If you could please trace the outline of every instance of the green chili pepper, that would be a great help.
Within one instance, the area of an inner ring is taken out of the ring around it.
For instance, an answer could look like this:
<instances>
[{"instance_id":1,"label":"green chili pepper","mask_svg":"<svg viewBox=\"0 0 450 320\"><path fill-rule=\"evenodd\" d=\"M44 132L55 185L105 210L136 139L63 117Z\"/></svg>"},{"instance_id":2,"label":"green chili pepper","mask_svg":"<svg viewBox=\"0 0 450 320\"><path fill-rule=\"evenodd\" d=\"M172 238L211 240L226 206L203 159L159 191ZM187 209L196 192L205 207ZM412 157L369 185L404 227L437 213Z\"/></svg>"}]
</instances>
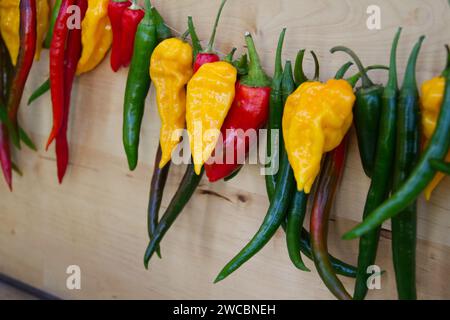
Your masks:
<instances>
[{"instance_id":1,"label":"green chili pepper","mask_svg":"<svg viewBox=\"0 0 450 320\"><path fill-rule=\"evenodd\" d=\"M151 55L157 44L156 21L151 8L150 1L146 0L146 7L147 5L145 16L139 24L136 32L133 55L128 75L125 93L124 104L123 133L123 144L128 160L129 170L135 170L138 160L138 153L141 125L145 106L145 102L150 86L150 78L149 71Z\"/></svg>"},{"instance_id":2,"label":"green chili pepper","mask_svg":"<svg viewBox=\"0 0 450 320\"><path fill-rule=\"evenodd\" d=\"M362 87L356 89L356 100L354 110L354 121L358 140L358 144L362 163L365 172L368 177L371 177L374 165L376 146L378 135L379 121L381 110L381 96L383 92L383 87L380 85L375 85L368 76L358 56L349 48L341 46L338 46L331 49L331 53L339 52L341 51L350 55L356 64L361 74L362 82Z\"/></svg>"},{"instance_id":3,"label":"green chili pepper","mask_svg":"<svg viewBox=\"0 0 450 320\"><path fill-rule=\"evenodd\" d=\"M200 182L204 172L203 167L200 175L195 174L194 166L191 162L189 165L177 191L159 222L148 246L145 253L144 262L145 267L148 268L148 264L152 256L158 247L164 236L176 219L192 196Z\"/></svg>"},{"instance_id":4,"label":"green chili pepper","mask_svg":"<svg viewBox=\"0 0 450 320\"><path fill-rule=\"evenodd\" d=\"M416 66L417 60L422 43L425 37L422 36L419 40L414 48L409 60L405 76L398 103L397 132L397 136L393 182L393 192L397 191L410 175L418 161L420 149L419 114L419 93L417 88L416 73ZM397 286L398 298L404 300L417 300L415 270L416 258L417 212L417 203L413 202L392 219L392 246L393 260Z\"/></svg>"},{"instance_id":5,"label":"green chili pepper","mask_svg":"<svg viewBox=\"0 0 450 320\"><path fill-rule=\"evenodd\" d=\"M290 197L294 189L294 185L292 177L293 173L285 152L281 160L280 170L278 174L277 188L263 223L258 231L252 239L237 256L230 261L222 270L214 281L216 283L224 279L252 257L255 254L269 241L283 221L291 199ZM280 182L287 182L283 184Z\"/></svg>"},{"instance_id":6,"label":"green chili pepper","mask_svg":"<svg viewBox=\"0 0 450 320\"><path fill-rule=\"evenodd\" d=\"M390 57L390 67L388 83L383 92L382 99L382 106L379 131L379 136L377 140L377 149L375 166L370 188L367 197L363 217L364 218L388 197L391 186L391 179L393 171L393 165L395 150L397 109L398 89L397 78L396 55L399 38L402 30L399 28L393 42ZM364 299L368 291L367 284L368 277L367 268L375 262L379 238L380 228L361 237L359 244L358 267L357 276L354 293L354 300Z\"/></svg>"},{"instance_id":7,"label":"green chili pepper","mask_svg":"<svg viewBox=\"0 0 450 320\"><path fill-rule=\"evenodd\" d=\"M344 239L352 239L360 236L379 226L388 219L393 217L413 203L433 179L437 171L430 163L430 160L443 161L447 155L450 145L450 65L443 74L445 78L446 82L445 94L439 117L435 131L423 154L422 154L418 163L409 177L388 200L370 214L364 221L349 232L344 235ZM450 63L450 54L448 58Z\"/></svg>"},{"instance_id":8,"label":"green chili pepper","mask_svg":"<svg viewBox=\"0 0 450 320\"><path fill-rule=\"evenodd\" d=\"M163 168L159 168L159 162L160 164L162 153L161 148L158 144L158 149L156 155L154 165L154 169L152 177L149 200L148 205L148 231L149 239L152 239L155 232L157 228L159 212L164 190L168 175L170 167L170 162L166 164ZM161 258L160 248L157 245L156 251L158 256Z\"/></svg>"},{"instance_id":9,"label":"green chili pepper","mask_svg":"<svg viewBox=\"0 0 450 320\"><path fill-rule=\"evenodd\" d=\"M294 189L293 193L291 196L291 202L286 213L286 240L289 256L294 266L303 271L311 271L305 266L300 253L300 245L299 240L301 231L306 213L307 202L308 196L303 192L299 192ZM284 69L282 81L282 101L284 106L288 97L301 83L295 84L292 72L292 67L290 61L287 61ZM300 74L304 75L303 68L303 53L301 58L296 60L296 71L299 70ZM319 66L317 58L315 58L316 66L315 76L318 77L319 73ZM307 81L309 80L305 77L300 80L303 81ZM286 152L283 147L282 153L283 157ZM305 52L303 50L299 52ZM292 176L291 178L295 180Z\"/></svg>"}]
</instances>

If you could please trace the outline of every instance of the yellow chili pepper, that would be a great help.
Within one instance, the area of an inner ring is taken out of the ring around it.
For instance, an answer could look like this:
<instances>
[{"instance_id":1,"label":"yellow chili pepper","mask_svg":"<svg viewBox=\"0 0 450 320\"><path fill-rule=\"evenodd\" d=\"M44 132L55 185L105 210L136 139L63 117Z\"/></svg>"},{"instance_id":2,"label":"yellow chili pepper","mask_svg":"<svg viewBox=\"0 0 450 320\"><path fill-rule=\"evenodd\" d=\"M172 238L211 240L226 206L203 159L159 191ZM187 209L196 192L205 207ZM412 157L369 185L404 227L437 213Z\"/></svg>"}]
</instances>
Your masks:
<instances>
[{"instance_id":1,"label":"yellow chili pepper","mask_svg":"<svg viewBox=\"0 0 450 320\"><path fill-rule=\"evenodd\" d=\"M423 83L422 88L422 94L420 99L420 103L422 119L422 129L425 140L426 145L431 138L435 130L437 121L443 100L445 88L445 81L444 77L437 77ZM443 173L437 173L435 177L425 190L425 198L429 201L434 190L445 176ZM450 151L446 157L446 161L450 161Z\"/></svg>"},{"instance_id":2,"label":"yellow chili pepper","mask_svg":"<svg viewBox=\"0 0 450 320\"><path fill-rule=\"evenodd\" d=\"M189 134L191 150L196 174L200 174L203 165L211 155L214 149L220 134L220 130L224 120L233 102L235 94L235 85L237 77L237 71L229 62L219 61L220 62L209 63L204 65L197 71L189 82L187 88L187 111L186 115L187 129Z\"/></svg>"},{"instance_id":3,"label":"yellow chili pepper","mask_svg":"<svg viewBox=\"0 0 450 320\"><path fill-rule=\"evenodd\" d=\"M15 65L17 60L20 40L19 36L20 16L20 0L0 0L0 32L4 40L10 54L13 64ZM49 25L49 7L48 0L37 0L36 4L37 24L36 28L37 36L35 59L39 60L44 37Z\"/></svg>"},{"instance_id":4,"label":"yellow chili pepper","mask_svg":"<svg viewBox=\"0 0 450 320\"><path fill-rule=\"evenodd\" d=\"M150 75L156 90L156 100L161 121L160 138L160 144L162 151L162 156L158 167L163 168L170 161L172 152L178 143L182 135L182 131L185 127L186 115L186 85L192 76L193 51L191 46L187 43L177 38L170 38L160 43L154 50L151 58L150 67Z\"/></svg>"},{"instance_id":5,"label":"yellow chili pepper","mask_svg":"<svg viewBox=\"0 0 450 320\"><path fill-rule=\"evenodd\" d=\"M77 71L77 75L87 72L95 68L104 58L112 43L112 30L110 21L108 15L108 0L89 0L86 14L82 22L82 55L78 64Z\"/></svg>"},{"instance_id":6,"label":"yellow chili pepper","mask_svg":"<svg viewBox=\"0 0 450 320\"><path fill-rule=\"evenodd\" d=\"M331 79L327 83L313 82L305 82L292 94L287 99L283 116L283 135L286 149L297 183L298 190L308 194L320 170L320 165L323 154L334 149L339 145L349 129L353 119L352 108L355 100L355 96L351 86L347 81Z\"/></svg>"}]
</instances>

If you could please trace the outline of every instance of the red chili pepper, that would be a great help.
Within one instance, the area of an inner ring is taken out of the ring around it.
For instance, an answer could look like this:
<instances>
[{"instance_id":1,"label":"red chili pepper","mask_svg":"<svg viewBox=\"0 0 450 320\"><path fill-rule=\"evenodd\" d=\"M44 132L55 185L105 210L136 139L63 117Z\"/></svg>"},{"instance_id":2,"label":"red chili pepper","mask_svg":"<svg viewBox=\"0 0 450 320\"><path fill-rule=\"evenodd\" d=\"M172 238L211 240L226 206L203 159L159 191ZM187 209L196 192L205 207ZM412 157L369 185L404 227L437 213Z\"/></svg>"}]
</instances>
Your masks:
<instances>
[{"instance_id":1,"label":"red chili pepper","mask_svg":"<svg viewBox=\"0 0 450 320\"><path fill-rule=\"evenodd\" d=\"M36 12L36 1L32 0L20 0L20 48L13 79L11 83L9 96L7 106L8 114L10 121L8 125L8 130L13 143L20 149L17 119L17 115L26 82L34 59L36 47L36 25L37 21Z\"/></svg>"},{"instance_id":2,"label":"red chili pepper","mask_svg":"<svg viewBox=\"0 0 450 320\"><path fill-rule=\"evenodd\" d=\"M67 168L69 156L69 150L67 138L67 133L71 94L73 82L75 77L78 62L81 56L82 49L81 38L81 29L74 29L69 31L67 39L67 44L65 54L64 87L64 104L62 125L56 137L56 151L57 171L59 183L61 184ZM87 0L78 0L76 4L80 8L81 20L84 18L88 5Z\"/></svg>"},{"instance_id":3,"label":"red chili pepper","mask_svg":"<svg viewBox=\"0 0 450 320\"><path fill-rule=\"evenodd\" d=\"M323 166L314 200L310 221L311 242L314 261L318 272L323 281L328 288L338 299L347 300L352 300L350 296L341 282L338 278L329 258L327 243L328 233L328 222L338 184L344 170L348 137L347 135L340 145L326 156Z\"/></svg>"},{"instance_id":4,"label":"red chili pepper","mask_svg":"<svg viewBox=\"0 0 450 320\"><path fill-rule=\"evenodd\" d=\"M65 87L64 83L65 65L65 52L66 44L69 33L67 25L68 18L72 15L72 12L68 11L68 7L76 4L76 0L63 0L61 6L59 14L55 23L53 36L50 48L50 73L51 93L51 97L53 109L53 126L46 145L46 150L56 137L63 124L64 112Z\"/></svg>"},{"instance_id":5,"label":"red chili pepper","mask_svg":"<svg viewBox=\"0 0 450 320\"><path fill-rule=\"evenodd\" d=\"M127 0L110 0L108 6L108 15L110 20L113 34L113 39L111 51L111 56L110 61L111 67L114 72L118 71L122 64L121 53L122 26L122 19L124 11L131 5L131 2Z\"/></svg>"},{"instance_id":6,"label":"red chili pepper","mask_svg":"<svg viewBox=\"0 0 450 320\"><path fill-rule=\"evenodd\" d=\"M199 68L203 65L207 63L211 63L215 62L220 61L220 57L215 53L213 48L214 46L215 37L218 25L223 8L226 3L227 0L222 0L215 22L212 34L207 47L204 51L198 53L194 63L193 70L195 74Z\"/></svg>"},{"instance_id":7,"label":"red chili pepper","mask_svg":"<svg viewBox=\"0 0 450 320\"><path fill-rule=\"evenodd\" d=\"M136 4L136 1L133 1L132 3L123 13L121 24L122 28L120 45L121 47L121 63L123 67L127 67L130 63L133 55L135 34L137 30L138 25L144 17L145 13L140 6Z\"/></svg>"},{"instance_id":8,"label":"red chili pepper","mask_svg":"<svg viewBox=\"0 0 450 320\"><path fill-rule=\"evenodd\" d=\"M241 167L242 163L238 163L238 153L243 154L243 148L245 145L245 155L247 155L249 150L249 140L248 136L243 134L246 130L252 129L257 130L262 128L267 121L269 110L269 104L271 89L271 80L263 70L251 35L248 32L245 37L248 49L250 62L248 75L245 76L237 83L235 99L223 124L221 130L223 142L222 143L222 164L216 163L205 164L206 175L211 183L227 177ZM226 153L232 149L234 152L234 159L232 163L226 163L227 158ZM215 155L217 157L217 149Z\"/></svg>"}]
</instances>

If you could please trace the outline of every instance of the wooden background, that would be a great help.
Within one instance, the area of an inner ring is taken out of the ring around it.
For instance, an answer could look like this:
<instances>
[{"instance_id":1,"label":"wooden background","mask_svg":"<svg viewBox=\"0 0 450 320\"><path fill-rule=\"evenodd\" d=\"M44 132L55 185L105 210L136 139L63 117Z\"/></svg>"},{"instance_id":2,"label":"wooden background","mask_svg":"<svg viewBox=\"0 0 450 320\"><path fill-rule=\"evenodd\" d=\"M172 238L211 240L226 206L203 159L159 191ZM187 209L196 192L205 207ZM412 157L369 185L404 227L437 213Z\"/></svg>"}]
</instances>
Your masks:
<instances>
[{"instance_id":1,"label":"wooden background","mask_svg":"<svg viewBox=\"0 0 450 320\"><path fill-rule=\"evenodd\" d=\"M144 269L142 259L147 243L146 224L146 207L155 150L158 142L159 121L155 110L153 89L150 94L143 123L139 166L135 172L128 172L121 140L122 102L127 70L113 74L106 60L96 70L79 78L74 87L70 126L71 161L63 186L57 183L54 150L44 151L44 143L51 127L49 94L29 108L23 103L19 119L40 148L37 153L24 149L14 157L25 174L22 178L14 175L14 193L8 192L4 183L0 183L0 271L63 298L124 298L157 299L161 298L192 299L242 298L253 299L325 299L332 298L315 271L306 273L296 270L289 261L283 232L278 232L274 238L258 255L225 281L213 286L213 280L224 264L238 252L259 227L268 206L263 177L259 175L258 166L247 166L237 178L229 183L220 182L212 185L204 181L162 244L163 259L151 260L149 272ZM297 49L314 49L320 56L323 80L329 78L347 58L342 54L331 55L328 50L335 45L349 45L360 54L365 64L381 63L387 65L390 45L397 26L404 26L398 54L399 70L402 75L411 48L420 34L428 35L418 63L418 77L421 82L439 73L444 65L444 44L449 42L450 10L447 0L246 0L229 0L218 32L217 47L221 52L227 52L235 45L242 51L244 31L252 31L266 69L271 72L277 38L282 26L288 26L284 59L294 59ZM450 180L446 179L437 190L429 204L420 199L417 280L420 298L450 298L448 279L450 272ZM369 181L363 174L353 137L342 184L330 228L330 251L353 264L356 260L357 241L345 242L338 237L360 220ZM202 40L208 38L219 0L153 0L154 4L174 29L181 31L186 29L186 16L193 15ZM381 239L378 264L388 272L382 277L382 289L370 292L370 298L396 299L390 248L390 232L384 231ZM48 58L45 52L41 60L34 65L24 98L48 76ZM66 268L70 265L80 265L82 274L82 290L66 289ZM371 31L366 28L367 7L372 4L381 6L382 30ZM171 173L163 206L164 210L184 171L184 167L175 167ZM385 82L386 73L373 73L375 79ZM306 57L307 71L312 73L312 58ZM353 280L344 279L345 284L352 290Z\"/></svg>"}]
</instances>

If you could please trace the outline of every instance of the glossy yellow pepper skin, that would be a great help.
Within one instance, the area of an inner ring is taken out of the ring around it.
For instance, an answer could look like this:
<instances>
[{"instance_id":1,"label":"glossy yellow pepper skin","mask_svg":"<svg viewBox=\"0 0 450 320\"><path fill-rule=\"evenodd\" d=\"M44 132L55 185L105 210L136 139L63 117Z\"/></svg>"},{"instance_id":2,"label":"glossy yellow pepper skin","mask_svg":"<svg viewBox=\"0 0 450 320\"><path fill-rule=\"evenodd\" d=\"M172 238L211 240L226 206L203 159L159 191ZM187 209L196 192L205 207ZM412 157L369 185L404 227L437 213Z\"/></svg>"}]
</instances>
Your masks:
<instances>
[{"instance_id":1,"label":"glossy yellow pepper skin","mask_svg":"<svg viewBox=\"0 0 450 320\"><path fill-rule=\"evenodd\" d=\"M356 99L351 86L347 81L331 79L327 83L315 82L305 82L292 94L287 98L282 123L285 146L297 183L298 190L309 194L312 186L320 170L321 161L323 154L334 149L339 145L351 126L353 119L352 108Z\"/></svg>"},{"instance_id":2,"label":"glossy yellow pepper skin","mask_svg":"<svg viewBox=\"0 0 450 320\"><path fill-rule=\"evenodd\" d=\"M154 50L151 57L150 68L150 76L156 90L156 101L161 120L160 139L160 143L162 155L159 167L162 168L171 160L171 155L178 143L182 135L182 131L185 127L186 117L186 85L191 78L193 73L193 52L192 48L188 43L176 38L169 38L160 43Z\"/></svg>"},{"instance_id":3,"label":"glossy yellow pepper skin","mask_svg":"<svg viewBox=\"0 0 450 320\"><path fill-rule=\"evenodd\" d=\"M82 22L82 55L79 61L77 69L77 75L87 72L95 68L103 59L110 48L112 43L112 30L110 21L108 15L108 0L89 0L86 14Z\"/></svg>"},{"instance_id":4,"label":"glossy yellow pepper skin","mask_svg":"<svg viewBox=\"0 0 450 320\"><path fill-rule=\"evenodd\" d=\"M444 77L437 77L423 83L422 88L422 94L420 98L421 118L422 129L425 140L425 146L431 138L435 130L438 118L443 100L445 88L445 81ZM425 190L425 198L429 201L434 190L445 176L443 173L437 173L435 177ZM446 158L446 161L450 161L450 151Z\"/></svg>"},{"instance_id":5,"label":"glossy yellow pepper skin","mask_svg":"<svg viewBox=\"0 0 450 320\"><path fill-rule=\"evenodd\" d=\"M215 147L220 134L220 130L224 120L233 102L235 94L235 85L237 78L237 71L229 62L220 61L205 64L197 71L189 82L187 88L187 105L186 116L187 130L189 134L190 144L196 174L199 175L203 165L210 157Z\"/></svg>"},{"instance_id":6,"label":"glossy yellow pepper skin","mask_svg":"<svg viewBox=\"0 0 450 320\"><path fill-rule=\"evenodd\" d=\"M19 50L20 40L19 30L20 24L20 0L0 0L0 32L4 40L10 54L13 63L15 66L17 59ZM39 61L43 40L48 29L49 23L49 7L48 0L36 0L37 28L36 27L37 37L35 59Z\"/></svg>"}]
</instances>

